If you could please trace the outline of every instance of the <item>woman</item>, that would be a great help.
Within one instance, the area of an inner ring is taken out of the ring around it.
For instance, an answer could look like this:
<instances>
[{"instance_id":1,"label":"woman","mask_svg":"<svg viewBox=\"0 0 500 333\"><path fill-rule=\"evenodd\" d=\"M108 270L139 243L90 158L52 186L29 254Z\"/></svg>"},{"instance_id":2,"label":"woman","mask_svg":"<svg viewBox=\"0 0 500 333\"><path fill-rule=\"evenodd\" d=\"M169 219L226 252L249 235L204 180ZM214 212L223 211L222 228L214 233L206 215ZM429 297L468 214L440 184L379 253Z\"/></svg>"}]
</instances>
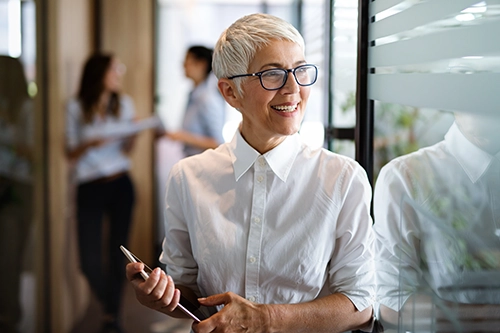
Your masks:
<instances>
[{"instance_id":1,"label":"woman","mask_svg":"<svg viewBox=\"0 0 500 333\"><path fill-rule=\"evenodd\" d=\"M208 318L192 325L194 332L342 332L366 326L371 322L371 298L373 294L372 239L370 208L371 189L365 172L355 161L322 149L311 149L302 142L298 133L305 111L311 88L317 77L317 68L305 61L303 39L292 25L272 15L254 14L239 19L223 33L216 46L214 56L214 72L219 79L218 87L227 102L242 113L242 122L232 141L196 156L181 160L172 168L166 191L165 239L160 260L166 264L168 276L158 268L144 281L137 275L143 264L127 264L127 277L135 288L137 297L142 304L172 316L184 316L176 309L182 292L183 297L198 301L202 306L217 307L219 311Z\"/></svg>"},{"instance_id":2,"label":"woman","mask_svg":"<svg viewBox=\"0 0 500 333\"><path fill-rule=\"evenodd\" d=\"M206 149L215 148L223 142L222 132L225 121L225 102L217 89L217 85L212 74L212 50L203 46L192 46L187 51L184 63L185 76L193 82L193 89L190 93L183 121L182 130L174 132L167 133L168 138L184 143L184 155L189 156L203 152Z\"/></svg>"},{"instance_id":3,"label":"woman","mask_svg":"<svg viewBox=\"0 0 500 333\"><path fill-rule=\"evenodd\" d=\"M67 108L67 156L75 163L77 187L77 209L78 238L81 268L89 283L91 288L103 305L105 312L105 321L102 332L121 332L118 318L123 281L124 267L123 255L119 249L120 245L127 244L134 200L134 189L129 174L131 164L128 155L133 145L133 137L120 138L116 136L116 128L125 127L133 121L135 112L131 98L120 93L121 78L124 73L124 65L114 56L106 54L95 54L88 59L84 68L77 97L69 101ZM109 219L109 232L103 234L103 220L105 214ZM107 245L104 250L101 245ZM105 234L108 238L102 239Z\"/></svg>"}]
</instances>

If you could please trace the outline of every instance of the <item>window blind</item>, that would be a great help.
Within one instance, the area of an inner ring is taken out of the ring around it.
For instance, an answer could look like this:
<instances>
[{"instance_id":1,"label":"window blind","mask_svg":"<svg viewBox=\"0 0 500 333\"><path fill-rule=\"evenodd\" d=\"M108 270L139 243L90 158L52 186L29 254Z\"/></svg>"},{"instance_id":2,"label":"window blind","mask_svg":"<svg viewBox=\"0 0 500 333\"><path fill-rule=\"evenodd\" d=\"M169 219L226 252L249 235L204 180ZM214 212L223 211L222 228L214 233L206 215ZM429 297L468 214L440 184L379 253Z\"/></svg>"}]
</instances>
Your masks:
<instances>
[{"instance_id":1,"label":"window blind","mask_svg":"<svg viewBox=\"0 0 500 333\"><path fill-rule=\"evenodd\" d=\"M368 94L369 99L412 106L454 111L481 113L495 112L500 102L500 94L498 90L500 83L500 44L497 39L500 32L500 1L451 0L372 0L369 5Z\"/></svg>"}]
</instances>

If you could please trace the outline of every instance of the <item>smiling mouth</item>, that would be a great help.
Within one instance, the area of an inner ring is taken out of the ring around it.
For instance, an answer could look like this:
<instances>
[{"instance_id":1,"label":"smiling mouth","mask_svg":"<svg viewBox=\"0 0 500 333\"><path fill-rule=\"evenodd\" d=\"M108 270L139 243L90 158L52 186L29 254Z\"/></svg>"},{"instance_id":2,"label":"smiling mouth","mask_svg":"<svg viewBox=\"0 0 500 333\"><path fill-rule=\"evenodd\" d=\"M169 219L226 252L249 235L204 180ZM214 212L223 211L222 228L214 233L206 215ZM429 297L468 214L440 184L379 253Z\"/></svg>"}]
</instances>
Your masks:
<instances>
[{"instance_id":1,"label":"smiling mouth","mask_svg":"<svg viewBox=\"0 0 500 333\"><path fill-rule=\"evenodd\" d=\"M272 106L273 109L278 111L281 112L292 112L296 110L298 106L298 104L294 104L296 105L292 105L284 106L285 105L279 106Z\"/></svg>"}]
</instances>

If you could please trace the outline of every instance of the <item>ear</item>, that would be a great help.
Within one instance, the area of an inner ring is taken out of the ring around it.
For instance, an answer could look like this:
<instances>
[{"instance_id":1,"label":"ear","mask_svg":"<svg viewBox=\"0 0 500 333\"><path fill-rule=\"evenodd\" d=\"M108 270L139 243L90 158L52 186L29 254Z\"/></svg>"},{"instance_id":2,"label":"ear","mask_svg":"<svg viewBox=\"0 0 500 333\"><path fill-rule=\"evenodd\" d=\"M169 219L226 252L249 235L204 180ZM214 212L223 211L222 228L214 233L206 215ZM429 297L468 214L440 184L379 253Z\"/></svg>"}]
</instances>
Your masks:
<instances>
[{"instance_id":1,"label":"ear","mask_svg":"<svg viewBox=\"0 0 500 333\"><path fill-rule=\"evenodd\" d=\"M230 104L233 108L238 109L241 105L240 101L241 97L237 90L235 85L233 81L225 78L221 78L218 82L218 87L221 94L224 98L228 104Z\"/></svg>"}]
</instances>

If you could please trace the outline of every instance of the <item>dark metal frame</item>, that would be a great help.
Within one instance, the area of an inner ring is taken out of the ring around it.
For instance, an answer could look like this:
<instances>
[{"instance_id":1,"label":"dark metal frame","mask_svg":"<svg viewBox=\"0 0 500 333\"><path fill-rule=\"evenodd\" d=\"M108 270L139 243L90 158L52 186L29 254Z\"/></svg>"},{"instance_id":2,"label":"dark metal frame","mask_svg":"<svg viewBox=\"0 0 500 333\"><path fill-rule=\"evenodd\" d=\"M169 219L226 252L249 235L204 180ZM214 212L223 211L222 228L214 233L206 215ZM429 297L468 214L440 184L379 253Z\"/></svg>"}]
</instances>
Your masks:
<instances>
[{"instance_id":1,"label":"dark metal frame","mask_svg":"<svg viewBox=\"0 0 500 333\"><path fill-rule=\"evenodd\" d=\"M355 133L356 159L367 172L370 182L373 186L373 168L374 164L373 151L374 119L374 102L368 98L368 77L369 73L368 62L368 50L369 46L368 27L370 21L369 12L369 5L370 1L364 0L358 0L358 47L357 70L356 110L356 124Z\"/></svg>"},{"instance_id":2,"label":"dark metal frame","mask_svg":"<svg viewBox=\"0 0 500 333\"><path fill-rule=\"evenodd\" d=\"M49 127L50 121L48 112L49 108L49 93L47 88L49 85L49 75L48 71L49 65L49 19L48 0L35 1L36 11L36 44L37 70L36 79L38 82L39 92L38 96L40 103L42 117L41 136L41 157L42 189L43 193L49 193L49 181L50 177L49 168L49 155L50 151L49 138ZM42 253L41 284L43 290L39 291L37 295L41 300L41 306L37 302L37 307L36 322L39 328L38 332L50 332L52 327L52 301L50 296L52 288L51 281L51 273L50 269L51 265L50 246L51 242L50 205L50 199L48 195L43 195L41 205L42 209L41 232L42 237L41 244Z\"/></svg>"},{"instance_id":3,"label":"dark metal frame","mask_svg":"<svg viewBox=\"0 0 500 333\"><path fill-rule=\"evenodd\" d=\"M325 105L327 106L326 113L327 124L325 130L325 138L326 148L329 150L333 150L333 142L336 132L333 123L334 93L333 95L334 87L333 73L334 63L334 56L333 58L334 48L333 38L334 30L334 0L325 1L325 13L328 13L325 20L325 42L326 46L325 63L325 71L327 74L326 90L325 97L326 98Z\"/></svg>"}]
</instances>

